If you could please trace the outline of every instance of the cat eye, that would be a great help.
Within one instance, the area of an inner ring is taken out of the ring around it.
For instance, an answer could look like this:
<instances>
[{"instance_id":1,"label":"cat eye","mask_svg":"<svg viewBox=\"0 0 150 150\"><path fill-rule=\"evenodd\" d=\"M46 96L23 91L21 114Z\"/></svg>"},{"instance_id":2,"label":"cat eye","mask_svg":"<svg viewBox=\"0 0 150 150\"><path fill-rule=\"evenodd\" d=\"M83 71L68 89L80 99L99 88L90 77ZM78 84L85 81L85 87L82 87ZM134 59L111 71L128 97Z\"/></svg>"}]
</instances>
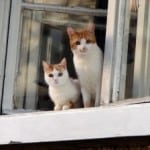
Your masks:
<instances>
[{"instance_id":1,"label":"cat eye","mask_svg":"<svg viewBox=\"0 0 150 150\"><path fill-rule=\"evenodd\" d=\"M80 45L80 41L76 41L76 45Z\"/></svg>"},{"instance_id":2,"label":"cat eye","mask_svg":"<svg viewBox=\"0 0 150 150\"><path fill-rule=\"evenodd\" d=\"M88 44L91 43L91 40L87 39L89 40L86 40L87 45Z\"/></svg>"},{"instance_id":3,"label":"cat eye","mask_svg":"<svg viewBox=\"0 0 150 150\"><path fill-rule=\"evenodd\" d=\"M58 75L59 77L63 75L63 73L58 73Z\"/></svg>"},{"instance_id":4,"label":"cat eye","mask_svg":"<svg viewBox=\"0 0 150 150\"><path fill-rule=\"evenodd\" d=\"M53 74L50 74L47 76L52 77L53 77Z\"/></svg>"}]
</instances>

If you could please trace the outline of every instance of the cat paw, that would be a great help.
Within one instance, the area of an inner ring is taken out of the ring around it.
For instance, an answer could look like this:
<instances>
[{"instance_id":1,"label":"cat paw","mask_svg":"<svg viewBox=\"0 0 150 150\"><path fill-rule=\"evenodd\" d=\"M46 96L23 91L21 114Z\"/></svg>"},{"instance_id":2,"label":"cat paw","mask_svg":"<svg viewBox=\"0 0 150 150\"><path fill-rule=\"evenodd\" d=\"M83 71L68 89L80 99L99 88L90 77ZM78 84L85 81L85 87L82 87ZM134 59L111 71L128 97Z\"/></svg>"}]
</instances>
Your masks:
<instances>
[{"instance_id":1,"label":"cat paw","mask_svg":"<svg viewBox=\"0 0 150 150\"><path fill-rule=\"evenodd\" d=\"M110 103L109 100L101 100L100 102L100 106L105 106L109 104Z\"/></svg>"},{"instance_id":2,"label":"cat paw","mask_svg":"<svg viewBox=\"0 0 150 150\"><path fill-rule=\"evenodd\" d=\"M86 100L85 102L84 100L84 108L92 107L91 101L90 100Z\"/></svg>"},{"instance_id":3,"label":"cat paw","mask_svg":"<svg viewBox=\"0 0 150 150\"><path fill-rule=\"evenodd\" d=\"M62 110L67 110L71 108L70 105L64 105L62 108Z\"/></svg>"},{"instance_id":4,"label":"cat paw","mask_svg":"<svg viewBox=\"0 0 150 150\"><path fill-rule=\"evenodd\" d=\"M99 101L96 101L95 103L95 107L99 107L100 106Z\"/></svg>"},{"instance_id":5,"label":"cat paw","mask_svg":"<svg viewBox=\"0 0 150 150\"><path fill-rule=\"evenodd\" d=\"M61 105L56 105L54 108L55 111L59 110L63 110L62 109Z\"/></svg>"}]
</instances>

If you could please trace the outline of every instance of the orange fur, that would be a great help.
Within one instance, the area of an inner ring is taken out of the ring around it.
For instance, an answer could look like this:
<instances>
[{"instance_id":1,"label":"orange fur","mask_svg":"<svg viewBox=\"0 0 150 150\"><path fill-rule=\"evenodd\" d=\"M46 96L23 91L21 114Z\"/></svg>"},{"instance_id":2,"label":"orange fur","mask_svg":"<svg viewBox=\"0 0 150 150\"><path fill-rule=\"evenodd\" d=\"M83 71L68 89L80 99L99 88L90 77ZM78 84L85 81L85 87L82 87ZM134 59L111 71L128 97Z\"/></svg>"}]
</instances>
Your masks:
<instances>
[{"instance_id":1,"label":"orange fur","mask_svg":"<svg viewBox=\"0 0 150 150\"><path fill-rule=\"evenodd\" d=\"M87 28L79 30L74 30L73 28L69 27L68 26L67 31L69 36L71 49L76 49L77 45L76 42L82 40L80 39L84 39L86 40L91 42L89 43L96 43L95 30L95 25L93 23L89 23L87 27Z\"/></svg>"},{"instance_id":2,"label":"orange fur","mask_svg":"<svg viewBox=\"0 0 150 150\"><path fill-rule=\"evenodd\" d=\"M44 72L47 72L48 73L52 71L53 69L53 65L48 64L46 61L44 61L42 62L43 66Z\"/></svg>"},{"instance_id":3,"label":"orange fur","mask_svg":"<svg viewBox=\"0 0 150 150\"><path fill-rule=\"evenodd\" d=\"M43 62L43 66L44 70L48 75L50 73L55 69L60 72L61 72L65 71L63 70L66 69L66 60L64 59L60 62L62 63L56 64L47 64L44 60Z\"/></svg>"},{"instance_id":4,"label":"orange fur","mask_svg":"<svg viewBox=\"0 0 150 150\"><path fill-rule=\"evenodd\" d=\"M51 65L47 64L45 65L44 63L43 65L44 70L48 75L50 73L55 69L60 72L63 72L65 68L64 67L63 65L59 64L54 64L56 65L50 64Z\"/></svg>"},{"instance_id":5,"label":"orange fur","mask_svg":"<svg viewBox=\"0 0 150 150\"><path fill-rule=\"evenodd\" d=\"M95 43L96 41L95 35L91 32L87 30L82 30L84 31L78 31L73 33L70 38L70 45L72 49L76 48L77 44L76 46L76 42L82 39L90 40L91 43Z\"/></svg>"}]
</instances>

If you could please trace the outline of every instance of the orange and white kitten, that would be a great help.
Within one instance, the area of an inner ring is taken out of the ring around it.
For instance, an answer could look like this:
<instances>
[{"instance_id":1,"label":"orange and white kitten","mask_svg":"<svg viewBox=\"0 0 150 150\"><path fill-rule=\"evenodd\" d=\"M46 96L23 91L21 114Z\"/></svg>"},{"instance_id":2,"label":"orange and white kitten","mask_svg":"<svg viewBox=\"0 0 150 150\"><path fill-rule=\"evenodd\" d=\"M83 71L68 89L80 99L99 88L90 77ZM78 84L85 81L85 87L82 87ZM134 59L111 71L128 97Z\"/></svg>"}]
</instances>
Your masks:
<instances>
[{"instance_id":1,"label":"orange and white kitten","mask_svg":"<svg viewBox=\"0 0 150 150\"><path fill-rule=\"evenodd\" d=\"M101 76L103 59L103 55L101 50L98 46L96 42L95 31L95 25L92 23L90 23L85 29L77 30L73 29L72 27L68 27L67 29L68 37L69 35L71 49L73 53L73 59L75 67L81 86L81 90L83 98L83 101L84 107L99 106L100 102L100 96Z\"/></svg>"},{"instance_id":2,"label":"orange and white kitten","mask_svg":"<svg viewBox=\"0 0 150 150\"><path fill-rule=\"evenodd\" d=\"M72 108L76 108L80 107L80 88L79 83L77 80L73 80L70 78L69 77L67 69L66 59L65 58L58 64L47 64L44 60L43 63L44 74L45 80L49 87L49 95L54 103L54 110L64 110Z\"/></svg>"}]
</instances>

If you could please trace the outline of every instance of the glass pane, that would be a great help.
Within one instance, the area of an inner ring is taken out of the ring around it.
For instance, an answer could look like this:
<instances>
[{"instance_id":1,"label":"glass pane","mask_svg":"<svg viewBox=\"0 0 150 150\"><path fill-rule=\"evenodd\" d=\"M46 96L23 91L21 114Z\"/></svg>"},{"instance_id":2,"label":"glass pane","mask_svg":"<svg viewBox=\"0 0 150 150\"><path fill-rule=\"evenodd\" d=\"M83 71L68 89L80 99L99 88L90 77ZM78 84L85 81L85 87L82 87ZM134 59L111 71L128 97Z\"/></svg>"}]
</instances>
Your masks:
<instances>
[{"instance_id":1,"label":"glass pane","mask_svg":"<svg viewBox=\"0 0 150 150\"><path fill-rule=\"evenodd\" d=\"M18 109L23 108L28 109L32 109L53 110L53 104L48 95L48 88L44 80L44 75L43 71L42 62L44 60L50 63L54 64L59 62L63 57L67 58L69 75L74 78L76 78L76 74L74 69L72 57L72 53L70 49L70 45L68 40L68 36L66 32L67 27L70 25L76 28L80 28L86 26L90 21L94 21L96 24L96 33L98 45L102 48L104 48L105 38L105 32L106 18L102 17L97 17L72 15L60 13L51 12L43 11L38 11L24 10L23 13L22 34L21 39L20 49L18 57L19 58L18 65L18 70L17 70L15 86L14 97L15 108Z\"/></svg>"},{"instance_id":2,"label":"glass pane","mask_svg":"<svg viewBox=\"0 0 150 150\"><path fill-rule=\"evenodd\" d=\"M150 3L147 1L138 1L138 6L137 20L137 29L136 38L135 53L134 70L133 89L133 97L140 97L149 96L150 94L150 73L149 69L150 63L150 8Z\"/></svg>"},{"instance_id":3,"label":"glass pane","mask_svg":"<svg viewBox=\"0 0 150 150\"><path fill-rule=\"evenodd\" d=\"M134 69L135 56L135 52L136 36L137 20L137 8L136 10L135 5L132 4L132 8L131 11L132 9L131 13L132 13L130 20L129 36L128 49L127 64L127 70L126 83L126 87L125 98L132 98L133 95L132 94L133 83Z\"/></svg>"},{"instance_id":4,"label":"glass pane","mask_svg":"<svg viewBox=\"0 0 150 150\"><path fill-rule=\"evenodd\" d=\"M150 73L149 71L150 57L149 59L150 53L149 49L150 37L150 33L149 26L150 18L149 14L150 10L148 9L149 5L147 1L142 1L134 0L130 0L131 9L130 28L129 38L128 49L127 71L126 82L126 89L125 98L133 98L149 96L150 94L150 82L149 77ZM138 6L140 5L141 7Z\"/></svg>"},{"instance_id":5,"label":"glass pane","mask_svg":"<svg viewBox=\"0 0 150 150\"><path fill-rule=\"evenodd\" d=\"M34 3L38 3L49 4L54 5L65 6L76 7L80 7L78 6L83 7L92 8L96 8L96 0L24 0L25 2Z\"/></svg>"}]
</instances>

